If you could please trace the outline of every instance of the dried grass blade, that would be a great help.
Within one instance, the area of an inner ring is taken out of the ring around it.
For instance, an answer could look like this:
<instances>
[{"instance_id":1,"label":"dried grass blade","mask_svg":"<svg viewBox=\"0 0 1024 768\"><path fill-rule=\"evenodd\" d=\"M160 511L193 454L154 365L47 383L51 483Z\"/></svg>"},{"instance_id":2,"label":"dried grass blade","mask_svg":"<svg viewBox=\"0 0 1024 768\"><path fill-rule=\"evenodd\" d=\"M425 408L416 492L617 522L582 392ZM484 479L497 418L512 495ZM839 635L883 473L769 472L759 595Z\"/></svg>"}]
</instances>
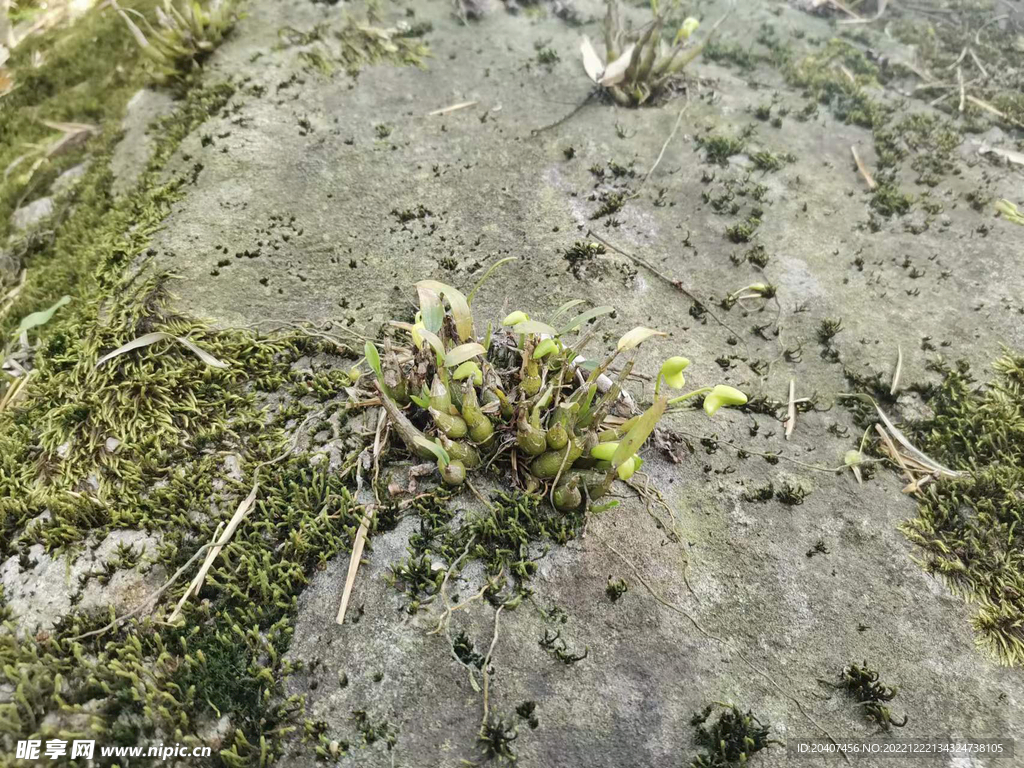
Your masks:
<instances>
[{"instance_id":1,"label":"dried grass blade","mask_svg":"<svg viewBox=\"0 0 1024 768\"><path fill-rule=\"evenodd\" d=\"M131 351L149 346L159 341L166 340L173 340L178 342L195 354L203 362L212 367L224 369L230 367L184 337L177 337L164 332L155 332L143 335L105 355L98 360L95 367L97 368L109 360Z\"/></svg>"},{"instance_id":2,"label":"dried grass blade","mask_svg":"<svg viewBox=\"0 0 1024 768\"><path fill-rule=\"evenodd\" d=\"M896 367L892 378L892 382L890 390L890 395L895 396L898 387L901 373L902 370L903 358L901 346L898 343L897 351L898 353Z\"/></svg>"},{"instance_id":3,"label":"dried grass blade","mask_svg":"<svg viewBox=\"0 0 1024 768\"><path fill-rule=\"evenodd\" d=\"M867 184L870 190L874 190L878 187L876 182L861 159L855 147L851 146L851 150L856 166Z\"/></svg>"},{"instance_id":4,"label":"dried grass blade","mask_svg":"<svg viewBox=\"0 0 1024 768\"><path fill-rule=\"evenodd\" d=\"M795 380L791 378L789 385L789 395L787 415L785 430L785 439L789 440L795 428L796 420L795 385Z\"/></svg>"},{"instance_id":5,"label":"dried grass blade","mask_svg":"<svg viewBox=\"0 0 1024 768\"><path fill-rule=\"evenodd\" d=\"M253 508L259 487L257 476L249 495L241 502L219 538L216 534L213 538L214 543L207 555L201 568L187 589L169 618L167 623L172 623L177 619L184 604L191 595L198 595L207 574L216 558L227 544L241 523Z\"/></svg>"},{"instance_id":6,"label":"dried grass blade","mask_svg":"<svg viewBox=\"0 0 1024 768\"><path fill-rule=\"evenodd\" d=\"M432 111L426 114L429 116L441 116L449 114L459 110L471 107L477 105L480 101L474 100L455 104L450 106Z\"/></svg>"},{"instance_id":7,"label":"dried grass blade","mask_svg":"<svg viewBox=\"0 0 1024 768\"><path fill-rule=\"evenodd\" d=\"M929 469L951 477L963 476L963 472L951 470L928 456L912 445L899 429L895 427L891 421L876 404L876 411L891 434L908 452L910 456Z\"/></svg>"}]
</instances>

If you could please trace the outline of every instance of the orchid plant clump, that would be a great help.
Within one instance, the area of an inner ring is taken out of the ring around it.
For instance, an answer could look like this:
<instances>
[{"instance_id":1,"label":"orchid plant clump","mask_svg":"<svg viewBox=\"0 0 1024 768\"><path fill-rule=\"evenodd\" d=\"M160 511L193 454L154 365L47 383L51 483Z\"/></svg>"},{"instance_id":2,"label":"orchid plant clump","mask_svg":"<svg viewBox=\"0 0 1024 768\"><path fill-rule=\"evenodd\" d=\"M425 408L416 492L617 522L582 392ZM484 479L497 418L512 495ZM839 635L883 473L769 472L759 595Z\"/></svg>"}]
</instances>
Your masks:
<instances>
[{"instance_id":1,"label":"orchid plant clump","mask_svg":"<svg viewBox=\"0 0 1024 768\"><path fill-rule=\"evenodd\" d=\"M636 349L647 340L665 333L642 327L634 328L619 339L615 349L597 364L580 356L594 336L590 323L614 311L612 306L599 306L570 317L570 311L582 304L578 299L564 304L543 323L519 310L508 315L496 331L490 323L482 337L476 336L469 298L450 286L429 279L417 283L420 308L413 323L391 323L409 334L409 345L388 344L383 355L371 341L365 344L366 361L375 373L381 404L406 447L418 457L435 460L444 483L455 486L465 483L468 473L499 460L508 466L514 483L528 492L550 494L551 505L562 511L577 510L606 495L616 479L628 480L642 465L639 451L664 414L687 399L703 395L703 409L710 416L723 406L743 405L747 399L743 392L723 384L672 397L663 394L666 389L682 389L689 360L676 356L665 361L658 374L652 406L635 416L625 403L633 403L621 388L634 367ZM615 360L626 356L613 381L607 373Z\"/></svg>"},{"instance_id":2,"label":"orchid plant clump","mask_svg":"<svg viewBox=\"0 0 1024 768\"><path fill-rule=\"evenodd\" d=\"M115 2L114 6L129 28L141 50L155 65L158 79L171 80L186 74L205 56L213 51L224 37L233 27L238 17L237 0L165 0L155 8L156 25L136 11L120 9ZM129 13L140 18L145 31L135 23Z\"/></svg>"},{"instance_id":3,"label":"orchid plant clump","mask_svg":"<svg viewBox=\"0 0 1024 768\"><path fill-rule=\"evenodd\" d=\"M603 88L619 105L637 107L664 92L670 81L701 53L723 20L718 21L703 41L695 42L690 40L701 23L695 17L686 17L675 31L669 43L666 37L667 18L660 12L658 0L651 0L652 21L637 30L629 29L622 24L617 0L608 0L604 26L605 57L603 62L588 38L584 37L580 43L584 69L592 81Z\"/></svg>"}]
</instances>

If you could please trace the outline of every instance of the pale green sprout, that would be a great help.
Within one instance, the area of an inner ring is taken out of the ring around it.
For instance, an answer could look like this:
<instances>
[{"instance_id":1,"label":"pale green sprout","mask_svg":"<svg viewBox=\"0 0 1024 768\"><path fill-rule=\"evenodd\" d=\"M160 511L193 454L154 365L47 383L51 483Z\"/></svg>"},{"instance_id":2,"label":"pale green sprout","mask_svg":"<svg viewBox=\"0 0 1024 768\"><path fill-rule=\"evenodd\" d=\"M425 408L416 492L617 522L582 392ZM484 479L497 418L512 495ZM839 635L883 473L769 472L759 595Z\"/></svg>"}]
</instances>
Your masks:
<instances>
[{"instance_id":1,"label":"pale green sprout","mask_svg":"<svg viewBox=\"0 0 1024 768\"><path fill-rule=\"evenodd\" d=\"M525 312L517 310L509 314L501 323L505 326L514 326L522 322L529 320L529 316Z\"/></svg>"},{"instance_id":2,"label":"pale green sprout","mask_svg":"<svg viewBox=\"0 0 1024 768\"><path fill-rule=\"evenodd\" d=\"M734 292L727 297L727 302L741 301L745 299L760 298L764 297L772 291L772 287L764 283L755 283L749 285ZM743 293L747 291L751 293Z\"/></svg>"},{"instance_id":3,"label":"pale green sprout","mask_svg":"<svg viewBox=\"0 0 1024 768\"><path fill-rule=\"evenodd\" d=\"M592 448L590 454L592 458L602 461L611 463L620 445L620 441L607 441ZM617 476L624 481L629 479L639 469L643 462L639 455L634 453L615 468Z\"/></svg>"},{"instance_id":4,"label":"pale green sprout","mask_svg":"<svg viewBox=\"0 0 1024 768\"><path fill-rule=\"evenodd\" d=\"M695 31L700 27L700 21L693 17L687 17L683 22L678 31L674 41L674 45L681 41L685 41L689 39Z\"/></svg>"},{"instance_id":5,"label":"pale green sprout","mask_svg":"<svg viewBox=\"0 0 1024 768\"><path fill-rule=\"evenodd\" d=\"M747 403L747 397L744 393L737 389L726 385L715 385L704 400L703 407L708 416L712 416L721 406L740 406Z\"/></svg>"},{"instance_id":6,"label":"pale green sprout","mask_svg":"<svg viewBox=\"0 0 1024 768\"><path fill-rule=\"evenodd\" d=\"M674 356L665 361L660 371L659 377L655 386L655 396L659 393L662 379L667 386L673 389L681 389L685 384L685 379L682 372L689 366L690 362L687 358L680 356Z\"/></svg>"},{"instance_id":7,"label":"pale green sprout","mask_svg":"<svg viewBox=\"0 0 1024 768\"><path fill-rule=\"evenodd\" d=\"M643 461L638 455L634 454L617 468L616 473L620 480L625 481L629 480L641 466Z\"/></svg>"},{"instance_id":8,"label":"pale green sprout","mask_svg":"<svg viewBox=\"0 0 1024 768\"><path fill-rule=\"evenodd\" d=\"M863 453L870 431L870 427L865 431L860 444L859 449L849 449L844 455L844 464L850 468L859 484L863 484L863 479L860 466L864 461L864 457Z\"/></svg>"},{"instance_id":9,"label":"pale green sprout","mask_svg":"<svg viewBox=\"0 0 1024 768\"><path fill-rule=\"evenodd\" d=\"M482 371L476 363L472 361L467 361L458 366L451 377L458 382L467 379L471 379L474 385L478 386L482 386L483 376Z\"/></svg>"},{"instance_id":10,"label":"pale green sprout","mask_svg":"<svg viewBox=\"0 0 1024 768\"><path fill-rule=\"evenodd\" d=\"M533 354L533 359L541 359L555 352L559 351L559 346L556 340L551 338L547 338L540 342L536 347Z\"/></svg>"},{"instance_id":11,"label":"pale green sprout","mask_svg":"<svg viewBox=\"0 0 1024 768\"><path fill-rule=\"evenodd\" d=\"M1018 225L1024 225L1024 215L1018 210L1017 206L1010 201L1005 199L1001 199L995 203L996 210L1007 220Z\"/></svg>"},{"instance_id":12,"label":"pale green sprout","mask_svg":"<svg viewBox=\"0 0 1024 768\"><path fill-rule=\"evenodd\" d=\"M423 348L424 339L421 332L427 329L423 321L422 312L418 311L415 316L415 321L410 331L414 343L418 350Z\"/></svg>"}]
</instances>

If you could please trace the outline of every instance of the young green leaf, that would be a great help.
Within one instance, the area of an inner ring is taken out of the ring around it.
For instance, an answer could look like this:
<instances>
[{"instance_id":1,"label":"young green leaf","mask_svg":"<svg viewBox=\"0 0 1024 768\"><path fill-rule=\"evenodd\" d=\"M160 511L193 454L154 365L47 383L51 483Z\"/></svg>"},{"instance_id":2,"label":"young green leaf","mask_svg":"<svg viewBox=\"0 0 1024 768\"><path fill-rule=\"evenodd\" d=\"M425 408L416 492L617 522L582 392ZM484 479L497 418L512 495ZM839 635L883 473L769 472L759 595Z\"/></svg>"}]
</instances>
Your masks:
<instances>
[{"instance_id":1,"label":"young green leaf","mask_svg":"<svg viewBox=\"0 0 1024 768\"><path fill-rule=\"evenodd\" d=\"M552 322L569 310L581 304L585 303L585 300L581 299L574 299L568 301L559 307L552 316Z\"/></svg>"},{"instance_id":2,"label":"young green leaf","mask_svg":"<svg viewBox=\"0 0 1024 768\"><path fill-rule=\"evenodd\" d=\"M50 321L58 309L69 303L71 299L69 295L64 295L54 304L46 310L38 311L30 314L24 317L16 330L15 335L19 336L23 333L31 329L42 325Z\"/></svg>"},{"instance_id":3,"label":"young green leaf","mask_svg":"<svg viewBox=\"0 0 1024 768\"><path fill-rule=\"evenodd\" d=\"M612 466L616 469L634 454L638 452L655 427L664 412L668 402L666 398L659 397L649 409L643 413L621 441L612 458Z\"/></svg>"},{"instance_id":4,"label":"young green leaf","mask_svg":"<svg viewBox=\"0 0 1024 768\"><path fill-rule=\"evenodd\" d=\"M467 298L467 303L471 305L474 298L477 292L494 271L505 264L517 260L517 257L506 257L494 263L485 273L480 279L469 294Z\"/></svg>"},{"instance_id":5,"label":"young green leaf","mask_svg":"<svg viewBox=\"0 0 1024 768\"><path fill-rule=\"evenodd\" d=\"M601 306L592 309L579 315L574 318L560 330L560 333L568 333L576 330L595 318L614 312L615 308L611 306Z\"/></svg>"},{"instance_id":6,"label":"young green leaf","mask_svg":"<svg viewBox=\"0 0 1024 768\"><path fill-rule=\"evenodd\" d=\"M367 341L364 346L364 354L368 364L375 374L378 380L383 384L383 377L381 363L378 351L376 347L371 341Z\"/></svg>"},{"instance_id":7,"label":"young green leaf","mask_svg":"<svg viewBox=\"0 0 1024 768\"><path fill-rule=\"evenodd\" d=\"M445 366L450 368L458 366L467 361L475 357L486 354L486 349L480 343L471 342L459 346L447 352L445 356Z\"/></svg>"},{"instance_id":8,"label":"young green leaf","mask_svg":"<svg viewBox=\"0 0 1024 768\"><path fill-rule=\"evenodd\" d=\"M463 340L470 338L473 334L473 317L466 297L459 291L453 287L433 280L424 280L416 284L418 289L422 286L439 294L447 299L459 338Z\"/></svg>"},{"instance_id":9,"label":"young green leaf","mask_svg":"<svg viewBox=\"0 0 1024 768\"><path fill-rule=\"evenodd\" d=\"M621 352L629 350L638 346L646 340L654 336L668 336L665 332L658 331L643 327L636 327L631 330L621 337L617 344L617 351Z\"/></svg>"},{"instance_id":10,"label":"young green leaf","mask_svg":"<svg viewBox=\"0 0 1024 768\"><path fill-rule=\"evenodd\" d=\"M525 320L518 323L513 326L515 333L520 334L530 334L556 336L559 332L551 326L539 321L529 320Z\"/></svg>"},{"instance_id":11,"label":"young green leaf","mask_svg":"<svg viewBox=\"0 0 1024 768\"><path fill-rule=\"evenodd\" d=\"M421 435L416 435L414 439L417 445L430 452L437 458L442 465L446 465L450 463L450 457L447 451L439 444Z\"/></svg>"},{"instance_id":12,"label":"young green leaf","mask_svg":"<svg viewBox=\"0 0 1024 768\"><path fill-rule=\"evenodd\" d=\"M596 383L589 386L583 399L579 412L579 419L584 421L589 414L591 406L598 389Z\"/></svg>"},{"instance_id":13,"label":"young green leaf","mask_svg":"<svg viewBox=\"0 0 1024 768\"><path fill-rule=\"evenodd\" d=\"M491 342L492 336L492 324L489 320L487 328L484 339L483 344L485 351L489 350Z\"/></svg>"},{"instance_id":14,"label":"young green leaf","mask_svg":"<svg viewBox=\"0 0 1024 768\"><path fill-rule=\"evenodd\" d=\"M434 290L422 284L416 284L420 302L421 322L431 332L436 334L440 331L444 316L444 308L439 294Z\"/></svg>"},{"instance_id":15,"label":"young green leaf","mask_svg":"<svg viewBox=\"0 0 1024 768\"><path fill-rule=\"evenodd\" d=\"M446 354L443 343L437 335L425 329L418 332L422 337L431 346L435 353L439 366L443 367Z\"/></svg>"}]
</instances>

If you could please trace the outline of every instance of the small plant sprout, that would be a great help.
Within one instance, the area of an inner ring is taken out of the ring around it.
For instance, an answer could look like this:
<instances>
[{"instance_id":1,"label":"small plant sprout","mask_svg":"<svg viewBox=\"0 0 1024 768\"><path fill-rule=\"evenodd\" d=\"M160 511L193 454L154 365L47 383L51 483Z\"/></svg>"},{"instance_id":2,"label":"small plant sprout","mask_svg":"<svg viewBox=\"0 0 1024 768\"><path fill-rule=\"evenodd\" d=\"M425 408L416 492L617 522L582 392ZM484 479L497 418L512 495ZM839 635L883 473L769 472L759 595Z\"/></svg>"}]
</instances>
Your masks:
<instances>
[{"instance_id":1,"label":"small plant sprout","mask_svg":"<svg viewBox=\"0 0 1024 768\"><path fill-rule=\"evenodd\" d=\"M464 484L471 473L484 466L504 472L511 484L525 492L548 498L557 510L596 509L591 503L607 494L614 482L631 478L643 464L639 452L670 404L706 391L705 409L710 415L721 406L746 403L746 396L731 387L710 387L670 401L660 387L682 388L688 359L671 356L660 368L653 405L638 415L622 388L634 367L637 347L665 333L645 327L633 328L619 339L614 349L597 362L581 358L580 349L595 336L590 324L615 310L607 305L572 314L581 301L567 302L544 323L518 310L506 317L497 331L489 328L482 344L477 341L469 303L457 289L431 280L416 284L421 306L415 324L391 323L409 333L412 343L391 342L382 355L371 341L365 345L365 360L374 373L381 403L405 447L417 457L436 460L442 480L451 487ZM613 377L607 373L615 360L622 361Z\"/></svg>"},{"instance_id":2,"label":"small plant sprout","mask_svg":"<svg viewBox=\"0 0 1024 768\"><path fill-rule=\"evenodd\" d=\"M1017 206L1008 200L1001 199L995 203L995 208L1001 215L1006 220L1019 225L1024 225L1024 215L1018 210Z\"/></svg>"},{"instance_id":3,"label":"small plant sprout","mask_svg":"<svg viewBox=\"0 0 1024 768\"><path fill-rule=\"evenodd\" d=\"M668 401L668 405L675 405L693 397L706 393L703 403L703 407L708 416L713 416L722 406L741 406L747 404L747 397L741 390L722 384L711 387L706 387L698 389L672 399Z\"/></svg>"},{"instance_id":4,"label":"small plant sprout","mask_svg":"<svg viewBox=\"0 0 1024 768\"><path fill-rule=\"evenodd\" d=\"M844 464L850 468L856 479L858 484L863 484L863 477L861 467L865 460L864 455L864 451L868 436L871 430L870 426L864 433L858 449L851 449L845 452L844 457Z\"/></svg>"},{"instance_id":5,"label":"small plant sprout","mask_svg":"<svg viewBox=\"0 0 1024 768\"><path fill-rule=\"evenodd\" d=\"M722 304L729 307L737 303L742 304L743 300L758 299L768 300L776 296L777 290L776 286L766 283L753 283L738 290L729 295Z\"/></svg>"},{"instance_id":6,"label":"small plant sprout","mask_svg":"<svg viewBox=\"0 0 1024 768\"><path fill-rule=\"evenodd\" d=\"M685 384L685 379L682 372L689 366L690 362L687 358L679 356L674 356L665 361L662 367L657 381L655 387L655 395L659 394L662 381L669 387L673 389L681 389Z\"/></svg>"},{"instance_id":7,"label":"small plant sprout","mask_svg":"<svg viewBox=\"0 0 1024 768\"><path fill-rule=\"evenodd\" d=\"M589 78L617 103L624 106L637 107L664 93L670 82L692 61L700 54L726 16L719 20L705 39L698 43L691 44L691 37L701 23L695 18L686 18L674 33L666 29L666 18L660 12L656 0L651 3L652 20L637 31L623 25L616 0L609 0L604 23L605 57L602 61L587 36L580 41L583 66ZM666 37L666 32L672 35L670 43Z\"/></svg>"},{"instance_id":8,"label":"small plant sprout","mask_svg":"<svg viewBox=\"0 0 1024 768\"><path fill-rule=\"evenodd\" d=\"M452 375L452 379L456 381L461 381L470 379L475 386L481 386L483 382L483 375L479 366L474 361L468 361L461 364Z\"/></svg>"},{"instance_id":9,"label":"small plant sprout","mask_svg":"<svg viewBox=\"0 0 1024 768\"><path fill-rule=\"evenodd\" d=\"M533 359L541 359L549 355L554 352L558 351L558 342L551 338L548 338L543 340L534 348Z\"/></svg>"},{"instance_id":10,"label":"small plant sprout","mask_svg":"<svg viewBox=\"0 0 1024 768\"><path fill-rule=\"evenodd\" d=\"M711 390L710 394L705 397L703 405L704 410L708 416L713 416L715 412L724 406L741 406L747 404L747 397L743 392L735 388L725 385L716 385Z\"/></svg>"}]
</instances>

